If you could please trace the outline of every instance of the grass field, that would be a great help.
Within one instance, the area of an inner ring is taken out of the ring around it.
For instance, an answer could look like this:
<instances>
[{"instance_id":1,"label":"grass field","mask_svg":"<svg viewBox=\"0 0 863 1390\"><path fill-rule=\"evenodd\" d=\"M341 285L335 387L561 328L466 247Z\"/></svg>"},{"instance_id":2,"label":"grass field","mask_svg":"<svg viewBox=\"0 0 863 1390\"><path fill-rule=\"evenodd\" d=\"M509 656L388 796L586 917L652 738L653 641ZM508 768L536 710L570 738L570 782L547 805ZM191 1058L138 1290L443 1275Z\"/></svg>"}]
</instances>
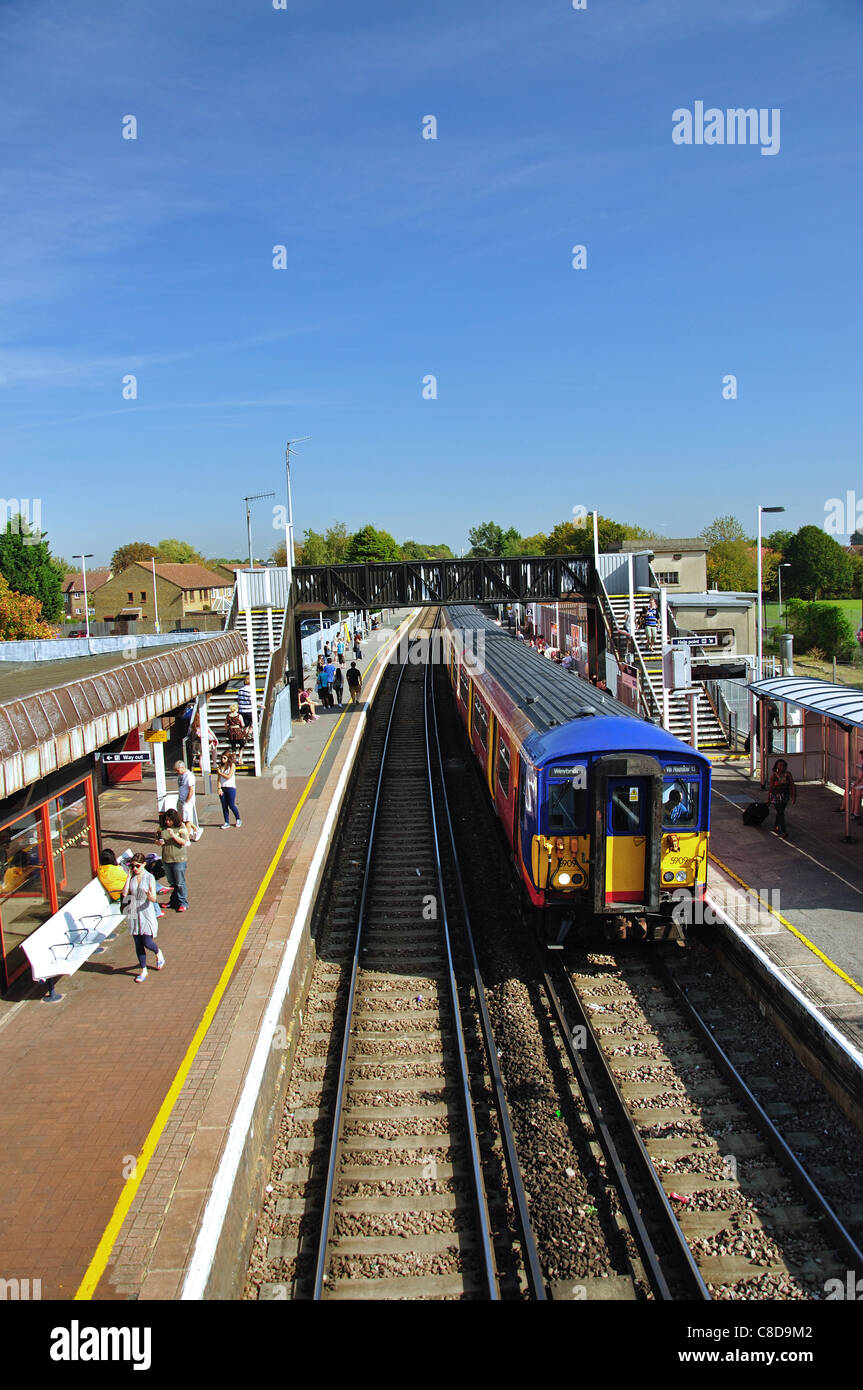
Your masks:
<instances>
[{"instance_id":1,"label":"grass field","mask_svg":"<svg viewBox=\"0 0 863 1390\"><path fill-rule=\"evenodd\" d=\"M834 679L832 661L813 661L794 652L794 670L797 675L819 678L829 681ZM863 658L857 654L854 664L836 662L835 679L837 683L846 684L863 689ZM861 626L861 603L859 599L823 600L833 604L841 609L854 632ZM778 602L768 602L765 606L765 638L771 629L780 626L780 611Z\"/></svg>"},{"instance_id":2,"label":"grass field","mask_svg":"<svg viewBox=\"0 0 863 1390\"><path fill-rule=\"evenodd\" d=\"M863 615L861 608L861 600L856 598L844 598L823 600L840 608L849 622L853 631L857 631L860 626ZM765 627L777 626L780 621L780 611L778 602L768 601L765 605Z\"/></svg>"}]
</instances>

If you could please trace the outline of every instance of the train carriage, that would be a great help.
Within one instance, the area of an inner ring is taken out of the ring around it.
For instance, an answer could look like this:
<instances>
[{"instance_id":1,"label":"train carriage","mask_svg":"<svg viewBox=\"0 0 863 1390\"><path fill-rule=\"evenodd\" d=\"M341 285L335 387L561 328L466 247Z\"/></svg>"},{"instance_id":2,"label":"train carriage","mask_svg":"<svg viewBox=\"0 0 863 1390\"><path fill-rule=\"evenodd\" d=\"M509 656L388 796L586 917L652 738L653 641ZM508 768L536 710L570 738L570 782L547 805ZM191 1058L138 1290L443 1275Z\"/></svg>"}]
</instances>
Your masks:
<instances>
[{"instance_id":1,"label":"train carriage","mask_svg":"<svg viewBox=\"0 0 863 1390\"><path fill-rule=\"evenodd\" d=\"M644 719L612 697L516 641L475 607L446 608L442 623L445 660L459 713L531 903L541 916L546 940L560 946L569 931L602 920L613 934L681 939L706 886L710 796L710 762L695 750Z\"/></svg>"}]
</instances>

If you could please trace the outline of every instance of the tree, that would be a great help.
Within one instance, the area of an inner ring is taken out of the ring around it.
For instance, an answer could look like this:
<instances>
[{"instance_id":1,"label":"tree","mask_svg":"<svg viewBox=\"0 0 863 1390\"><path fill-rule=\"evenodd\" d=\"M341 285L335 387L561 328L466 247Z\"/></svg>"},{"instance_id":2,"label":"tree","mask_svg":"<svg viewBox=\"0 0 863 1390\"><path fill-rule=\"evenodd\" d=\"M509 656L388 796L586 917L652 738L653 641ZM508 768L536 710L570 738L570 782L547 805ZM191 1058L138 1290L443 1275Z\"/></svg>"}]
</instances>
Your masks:
<instances>
[{"instance_id":1,"label":"tree","mask_svg":"<svg viewBox=\"0 0 863 1390\"><path fill-rule=\"evenodd\" d=\"M346 563L369 563L399 560L401 556L400 548L392 536L383 530L379 531L369 524L362 528L351 536L346 557Z\"/></svg>"},{"instance_id":2,"label":"tree","mask_svg":"<svg viewBox=\"0 0 863 1390\"><path fill-rule=\"evenodd\" d=\"M277 567L285 567L287 562L287 551L286 542L282 541L273 550L270 557L274 562ZM297 566L309 562L304 560L304 546L299 542L294 539L294 565Z\"/></svg>"},{"instance_id":3,"label":"tree","mask_svg":"<svg viewBox=\"0 0 863 1390\"><path fill-rule=\"evenodd\" d=\"M518 547L517 553L520 555L532 555L537 556L545 554L545 548L547 540L545 533L537 533L531 536L521 538Z\"/></svg>"},{"instance_id":4,"label":"tree","mask_svg":"<svg viewBox=\"0 0 863 1390\"><path fill-rule=\"evenodd\" d=\"M752 547L743 539L718 540L707 553L707 574L708 586L725 591L741 591L750 593L755 591L757 586L757 566Z\"/></svg>"},{"instance_id":5,"label":"tree","mask_svg":"<svg viewBox=\"0 0 863 1390\"><path fill-rule=\"evenodd\" d=\"M54 622L63 616L64 608L62 585L63 576L51 556L45 533L31 527L25 517L18 515L10 519L0 536L0 573L17 594L31 596L40 602L42 618L47 622Z\"/></svg>"},{"instance_id":6,"label":"tree","mask_svg":"<svg viewBox=\"0 0 863 1390\"><path fill-rule=\"evenodd\" d=\"M551 531L545 541L544 550L545 555L558 555L575 554L589 556L593 554L593 518L591 512L579 518L560 522ZM600 552L616 549L626 540L648 540L648 533L638 526L618 522L598 514L597 521L597 539Z\"/></svg>"},{"instance_id":7,"label":"tree","mask_svg":"<svg viewBox=\"0 0 863 1390\"><path fill-rule=\"evenodd\" d=\"M505 533L499 525L491 520L470 529L468 533L470 548L467 553L469 557L480 558L487 558L498 557L503 554L504 538Z\"/></svg>"},{"instance_id":8,"label":"tree","mask_svg":"<svg viewBox=\"0 0 863 1390\"><path fill-rule=\"evenodd\" d=\"M787 547L786 558L791 567L788 573L788 591L801 598L816 599L823 597L840 597L850 592L853 586L854 572L850 557L839 543L819 526L810 525L800 528Z\"/></svg>"},{"instance_id":9,"label":"tree","mask_svg":"<svg viewBox=\"0 0 863 1390\"><path fill-rule=\"evenodd\" d=\"M856 645L852 629L841 609L835 604L816 602L806 602L799 598L790 598L787 604L786 613L789 630L794 634L796 647L803 652L817 647L828 658L850 659Z\"/></svg>"},{"instance_id":10,"label":"tree","mask_svg":"<svg viewBox=\"0 0 863 1390\"><path fill-rule=\"evenodd\" d=\"M765 539L765 545L772 551L777 553L780 558L784 561L787 548L793 537L794 533L789 530L777 530Z\"/></svg>"},{"instance_id":11,"label":"tree","mask_svg":"<svg viewBox=\"0 0 863 1390\"><path fill-rule=\"evenodd\" d=\"M416 561L455 558L449 546L442 544L438 545L421 543L411 540L407 540L401 545L402 557L409 561Z\"/></svg>"},{"instance_id":12,"label":"tree","mask_svg":"<svg viewBox=\"0 0 863 1390\"><path fill-rule=\"evenodd\" d=\"M157 560L161 558L158 552L158 547L146 542L131 542L119 547L112 555L110 565L113 572L118 574L136 562L142 560L148 561L155 556Z\"/></svg>"},{"instance_id":13,"label":"tree","mask_svg":"<svg viewBox=\"0 0 863 1390\"><path fill-rule=\"evenodd\" d=\"M326 563L333 564L346 563L352 538L348 532L345 522L338 522L328 527L324 535L324 540L327 556Z\"/></svg>"},{"instance_id":14,"label":"tree","mask_svg":"<svg viewBox=\"0 0 863 1390\"><path fill-rule=\"evenodd\" d=\"M728 515L715 518L713 522L702 531L701 537L707 544L709 549L723 542L745 541L748 539L745 530L736 517Z\"/></svg>"},{"instance_id":15,"label":"tree","mask_svg":"<svg viewBox=\"0 0 863 1390\"><path fill-rule=\"evenodd\" d=\"M26 639L51 639L56 635L50 626L41 619L42 606L40 601L31 595L24 595L11 589L5 577L0 574L0 640L7 641Z\"/></svg>"},{"instance_id":16,"label":"tree","mask_svg":"<svg viewBox=\"0 0 863 1390\"><path fill-rule=\"evenodd\" d=\"M190 544L182 540L170 538L159 542L156 559L165 563L204 564L204 557Z\"/></svg>"}]
</instances>

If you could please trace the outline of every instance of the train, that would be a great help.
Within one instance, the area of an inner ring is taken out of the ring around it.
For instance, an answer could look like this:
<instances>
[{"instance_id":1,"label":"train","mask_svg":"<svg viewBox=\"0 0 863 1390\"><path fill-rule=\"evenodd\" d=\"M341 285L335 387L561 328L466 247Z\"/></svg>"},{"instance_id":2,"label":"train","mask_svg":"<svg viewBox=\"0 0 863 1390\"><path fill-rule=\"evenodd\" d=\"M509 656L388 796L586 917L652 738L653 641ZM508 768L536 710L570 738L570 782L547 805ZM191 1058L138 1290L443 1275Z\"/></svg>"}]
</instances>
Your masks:
<instances>
[{"instance_id":1,"label":"train","mask_svg":"<svg viewBox=\"0 0 863 1390\"><path fill-rule=\"evenodd\" d=\"M441 611L441 654L467 738L509 846L533 916L547 947L562 949L568 938L589 937L599 925L610 939L684 941L688 925L702 919L708 857L711 765L706 757L598 688L518 641L475 606L453 606Z\"/></svg>"}]
</instances>

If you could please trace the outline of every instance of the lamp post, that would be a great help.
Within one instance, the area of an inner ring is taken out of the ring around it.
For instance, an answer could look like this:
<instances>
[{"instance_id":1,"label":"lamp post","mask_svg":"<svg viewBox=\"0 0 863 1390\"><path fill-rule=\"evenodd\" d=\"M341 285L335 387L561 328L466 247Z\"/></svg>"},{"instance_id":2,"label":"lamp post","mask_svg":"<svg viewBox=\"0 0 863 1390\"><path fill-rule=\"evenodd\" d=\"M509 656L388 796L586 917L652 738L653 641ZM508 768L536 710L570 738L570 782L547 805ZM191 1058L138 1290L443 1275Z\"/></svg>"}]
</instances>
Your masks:
<instances>
[{"instance_id":1,"label":"lamp post","mask_svg":"<svg viewBox=\"0 0 863 1390\"><path fill-rule=\"evenodd\" d=\"M783 620L782 603L782 585L781 572L782 568L787 568L791 567L790 562L785 563L781 563L778 567L779 605L780 609L780 621L784 621L785 632L787 632L787 613Z\"/></svg>"},{"instance_id":2,"label":"lamp post","mask_svg":"<svg viewBox=\"0 0 863 1390\"><path fill-rule=\"evenodd\" d=\"M757 600L758 604L757 613L757 679L761 681L763 673L763 660L762 656L763 640L762 583L762 513L778 513L786 511L783 506L764 506L758 505L757 563Z\"/></svg>"},{"instance_id":3,"label":"lamp post","mask_svg":"<svg viewBox=\"0 0 863 1390\"><path fill-rule=\"evenodd\" d=\"M286 450L286 469L288 513L286 531L286 563L289 573L288 580L289 584L294 562L294 534L293 530L290 456L292 446L311 438L309 435L298 439L287 441Z\"/></svg>"},{"instance_id":4,"label":"lamp post","mask_svg":"<svg viewBox=\"0 0 863 1390\"><path fill-rule=\"evenodd\" d=\"M86 636L89 641L90 636L89 619L89 612L86 579L86 558L93 558L93 553L83 553L79 554L73 554L72 558L82 558L82 564L83 590L84 601Z\"/></svg>"}]
</instances>

